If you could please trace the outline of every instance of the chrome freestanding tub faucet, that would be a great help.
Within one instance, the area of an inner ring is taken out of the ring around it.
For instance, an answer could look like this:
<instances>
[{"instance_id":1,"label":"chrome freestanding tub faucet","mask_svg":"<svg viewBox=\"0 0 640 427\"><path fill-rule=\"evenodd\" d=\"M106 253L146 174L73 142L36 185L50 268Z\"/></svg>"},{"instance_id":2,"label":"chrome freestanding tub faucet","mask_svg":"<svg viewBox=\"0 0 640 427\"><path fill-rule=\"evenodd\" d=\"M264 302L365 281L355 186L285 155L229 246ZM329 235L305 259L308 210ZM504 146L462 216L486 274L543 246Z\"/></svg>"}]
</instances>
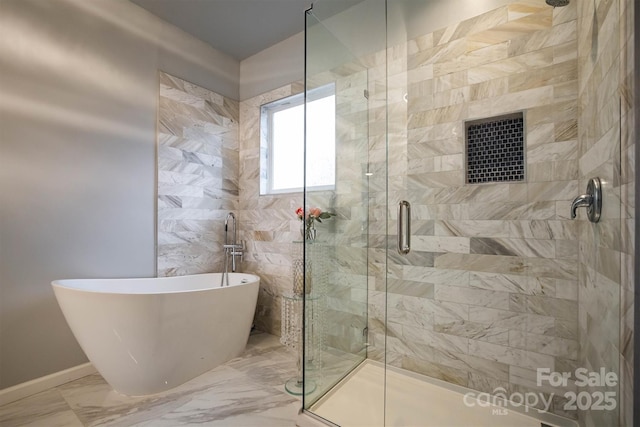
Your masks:
<instances>
[{"instance_id":1,"label":"chrome freestanding tub faucet","mask_svg":"<svg viewBox=\"0 0 640 427\"><path fill-rule=\"evenodd\" d=\"M225 219L225 236L223 248L224 248L224 271L221 278L221 287L224 286L225 278L226 276L226 286L229 286L229 277L228 273L229 267L229 256L231 259L231 272L236 272L236 257L240 257L240 261L243 259L244 247L244 241L241 241L238 245L237 234L237 224L235 215L231 212L229 212ZM233 231L231 243L229 240L229 225L230 219Z\"/></svg>"}]
</instances>

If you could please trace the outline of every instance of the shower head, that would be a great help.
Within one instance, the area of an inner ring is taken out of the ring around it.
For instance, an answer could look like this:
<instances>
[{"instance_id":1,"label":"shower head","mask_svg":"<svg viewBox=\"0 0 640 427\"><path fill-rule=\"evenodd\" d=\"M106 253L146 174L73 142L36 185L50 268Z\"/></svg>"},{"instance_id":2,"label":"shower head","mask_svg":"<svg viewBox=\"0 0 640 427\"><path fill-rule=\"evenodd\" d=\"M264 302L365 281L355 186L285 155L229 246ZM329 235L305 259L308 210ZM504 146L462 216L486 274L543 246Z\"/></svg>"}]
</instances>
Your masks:
<instances>
[{"instance_id":1,"label":"shower head","mask_svg":"<svg viewBox=\"0 0 640 427\"><path fill-rule=\"evenodd\" d=\"M546 0L546 3L551 6L554 7L562 7L567 6L570 2L570 0Z\"/></svg>"}]
</instances>

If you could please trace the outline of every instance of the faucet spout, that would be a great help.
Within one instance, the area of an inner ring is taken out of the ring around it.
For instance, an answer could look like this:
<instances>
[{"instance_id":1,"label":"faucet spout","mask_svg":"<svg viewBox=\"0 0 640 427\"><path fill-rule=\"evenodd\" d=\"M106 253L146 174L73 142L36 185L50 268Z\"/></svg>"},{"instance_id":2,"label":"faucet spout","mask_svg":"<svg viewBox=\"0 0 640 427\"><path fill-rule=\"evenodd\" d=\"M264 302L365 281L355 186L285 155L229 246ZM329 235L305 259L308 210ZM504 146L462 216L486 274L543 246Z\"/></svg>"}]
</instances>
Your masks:
<instances>
[{"instance_id":1,"label":"faucet spout","mask_svg":"<svg viewBox=\"0 0 640 427\"><path fill-rule=\"evenodd\" d=\"M233 212L229 212L225 219L225 245L229 245L228 236L228 230L229 220L231 220L233 229L233 240L231 244L235 245L236 243L237 235L236 218Z\"/></svg>"},{"instance_id":2,"label":"faucet spout","mask_svg":"<svg viewBox=\"0 0 640 427\"><path fill-rule=\"evenodd\" d=\"M579 207L583 207L587 208L591 206L593 202L593 196L586 194L578 196L572 203L571 206L571 218L574 219L577 217L577 212L576 212Z\"/></svg>"}]
</instances>

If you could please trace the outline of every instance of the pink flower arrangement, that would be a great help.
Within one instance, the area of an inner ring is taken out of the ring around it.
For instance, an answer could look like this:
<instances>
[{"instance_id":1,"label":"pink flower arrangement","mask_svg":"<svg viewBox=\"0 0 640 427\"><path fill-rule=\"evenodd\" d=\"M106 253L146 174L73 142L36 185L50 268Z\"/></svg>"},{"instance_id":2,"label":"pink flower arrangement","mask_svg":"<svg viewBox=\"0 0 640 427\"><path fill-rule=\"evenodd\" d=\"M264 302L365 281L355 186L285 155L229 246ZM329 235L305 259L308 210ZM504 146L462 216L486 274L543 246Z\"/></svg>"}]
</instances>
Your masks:
<instances>
[{"instance_id":1,"label":"pink flower arrangement","mask_svg":"<svg viewBox=\"0 0 640 427\"><path fill-rule=\"evenodd\" d=\"M298 207L295 212L299 220L307 220L310 226L313 221L322 222L322 219L328 219L336 215L336 213L324 212L319 208L315 207L313 208L309 208L308 213L305 215L302 207Z\"/></svg>"}]
</instances>

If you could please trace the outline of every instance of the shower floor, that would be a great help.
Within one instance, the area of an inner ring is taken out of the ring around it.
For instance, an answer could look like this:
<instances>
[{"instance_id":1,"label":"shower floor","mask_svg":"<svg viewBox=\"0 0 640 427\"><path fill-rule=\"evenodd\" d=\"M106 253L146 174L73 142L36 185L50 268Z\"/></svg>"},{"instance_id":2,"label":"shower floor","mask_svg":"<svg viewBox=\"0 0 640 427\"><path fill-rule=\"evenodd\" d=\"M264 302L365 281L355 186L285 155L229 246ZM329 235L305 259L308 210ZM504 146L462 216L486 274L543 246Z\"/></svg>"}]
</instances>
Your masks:
<instances>
[{"instance_id":1,"label":"shower floor","mask_svg":"<svg viewBox=\"0 0 640 427\"><path fill-rule=\"evenodd\" d=\"M377 362L366 360L311 408L311 412L342 427L366 427L387 425L397 427L437 426L441 427L492 426L540 427L542 422L550 426L573 427L577 425L573 421L550 414L539 414L535 411L529 415L510 409L464 405L464 394L470 390L421 375L391 368L387 369L386 377L386 406L384 392L385 376L384 364Z\"/></svg>"}]
</instances>

